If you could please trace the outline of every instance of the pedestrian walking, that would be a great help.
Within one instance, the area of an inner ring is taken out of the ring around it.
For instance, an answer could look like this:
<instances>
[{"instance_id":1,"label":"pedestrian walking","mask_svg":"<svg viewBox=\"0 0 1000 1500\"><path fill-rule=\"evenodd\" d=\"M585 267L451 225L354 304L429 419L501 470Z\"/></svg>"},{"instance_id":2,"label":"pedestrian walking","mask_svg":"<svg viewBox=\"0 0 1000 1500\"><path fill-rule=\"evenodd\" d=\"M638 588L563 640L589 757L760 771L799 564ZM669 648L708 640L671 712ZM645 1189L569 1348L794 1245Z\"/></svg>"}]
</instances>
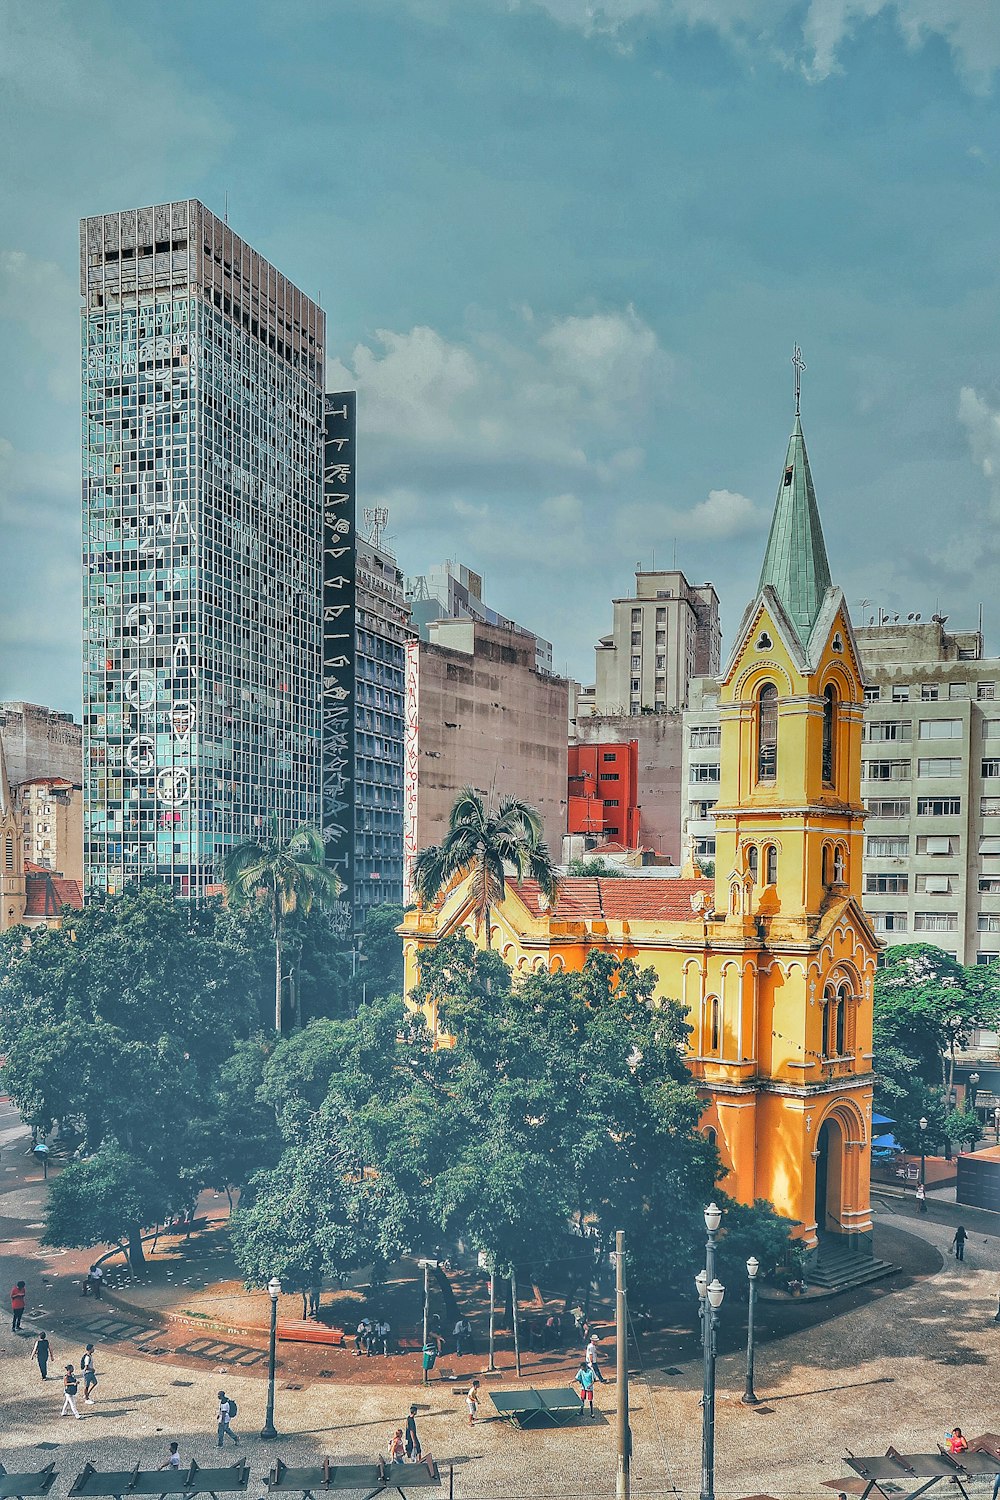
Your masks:
<instances>
[{"instance_id":1,"label":"pedestrian walking","mask_svg":"<svg viewBox=\"0 0 1000 1500\"><path fill-rule=\"evenodd\" d=\"M590 1340L587 1345L585 1355L586 1366L593 1371L597 1381L603 1384L607 1383L602 1375L599 1364L599 1343L598 1336L592 1333Z\"/></svg>"},{"instance_id":2,"label":"pedestrian walking","mask_svg":"<svg viewBox=\"0 0 1000 1500\"><path fill-rule=\"evenodd\" d=\"M594 1418L594 1395L595 1375L593 1369L584 1363L578 1371L574 1382L580 1386L581 1408L581 1415L589 1404L591 1420Z\"/></svg>"},{"instance_id":3,"label":"pedestrian walking","mask_svg":"<svg viewBox=\"0 0 1000 1500\"><path fill-rule=\"evenodd\" d=\"M969 1234L961 1224L957 1228L951 1244L954 1249L955 1259L960 1262L964 1262L965 1244Z\"/></svg>"},{"instance_id":4,"label":"pedestrian walking","mask_svg":"<svg viewBox=\"0 0 1000 1500\"><path fill-rule=\"evenodd\" d=\"M405 1450L403 1429L397 1427L389 1440L388 1449L389 1462L393 1464L403 1464L405 1460Z\"/></svg>"},{"instance_id":5,"label":"pedestrian walking","mask_svg":"<svg viewBox=\"0 0 1000 1500\"><path fill-rule=\"evenodd\" d=\"M67 1364L65 1368L63 1379L64 1401L60 1416L65 1416L68 1410L77 1420L82 1418L76 1406L75 1399L78 1389L78 1379L72 1364Z\"/></svg>"},{"instance_id":6,"label":"pedestrian walking","mask_svg":"<svg viewBox=\"0 0 1000 1500\"><path fill-rule=\"evenodd\" d=\"M915 1194L918 1212L922 1214L927 1214L926 1188L922 1182L917 1185Z\"/></svg>"},{"instance_id":7,"label":"pedestrian walking","mask_svg":"<svg viewBox=\"0 0 1000 1500\"><path fill-rule=\"evenodd\" d=\"M37 1363L42 1380L47 1380L47 1369L51 1353L49 1342L46 1334L43 1330L38 1335L31 1352Z\"/></svg>"},{"instance_id":8,"label":"pedestrian walking","mask_svg":"<svg viewBox=\"0 0 1000 1500\"><path fill-rule=\"evenodd\" d=\"M318 1320L320 1315L321 1295L321 1283L317 1280L311 1284L308 1293L308 1317Z\"/></svg>"},{"instance_id":9,"label":"pedestrian walking","mask_svg":"<svg viewBox=\"0 0 1000 1500\"><path fill-rule=\"evenodd\" d=\"M237 1402L226 1395L224 1389L217 1392L218 1398L217 1430L218 1444L220 1450L224 1445L224 1437L229 1436L236 1446L239 1442L239 1438L231 1431L231 1419L237 1415Z\"/></svg>"},{"instance_id":10,"label":"pedestrian walking","mask_svg":"<svg viewBox=\"0 0 1000 1500\"><path fill-rule=\"evenodd\" d=\"M471 1352L471 1340L472 1326L470 1320L461 1315L454 1324L453 1335L455 1342L455 1350L456 1356L460 1357L467 1352Z\"/></svg>"},{"instance_id":11,"label":"pedestrian walking","mask_svg":"<svg viewBox=\"0 0 1000 1500\"><path fill-rule=\"evenodd\" d=\"M172 1441L169 1446L169 1450L168 1455L162 1463L157 1467L159 1471L169 1469L174 1471L178 1471L180 1467L179 1445L177 1441Z\"/></svg>"},{"instance_id":12,"label":"pedestrian walking","mask_svg":"<svg viewBox=\"0 0 1000 1500\"><path fill-rule=\"evenodd\" d=\"M474 1426L477 1418L479 1402L479 1393L480 1381L475 1378L466 1394L466 1403L468 1415L469 1427Z\"/></svg>"},{"instance_id":13,"label":"pedestrian walking","mask_svg":"<svg viewBox=\"0 0 1000 1500\"><path fill-rule=\"evenodd\" d=\"M419 1462L422 1457L422 1450L416 1424L417 1407L415 1404L410 1406L405 1429L405 1454L408 1461Z\"/></svg>"},{"instance_id":14,"label":"pedestrian walking","mask_svg":"<svg viewBox=\"0 0 1000 1500\"><path fill-rule=\"evenodd\" d=\"M21 1323L26 1303L26 1283L20 1279L10 1291L10 1302L12 1314L11 1330L18 1333L21 1329Z\"/></svg>"},{"instance_id":15,"label":"pedestrian walking","mask_svg":"<svg viewBox=\"0 0 1000 1500\"><path fill-rule=\"evenodd\" d=\"M97 1389L98 1377L94 1362L94 1347L93 1343L88 1343L80 1361L80 1370L83 1375L84 1387L84 1400L86 1404L93 1404L93 1392Z\"/></svg>"}]
</instances>

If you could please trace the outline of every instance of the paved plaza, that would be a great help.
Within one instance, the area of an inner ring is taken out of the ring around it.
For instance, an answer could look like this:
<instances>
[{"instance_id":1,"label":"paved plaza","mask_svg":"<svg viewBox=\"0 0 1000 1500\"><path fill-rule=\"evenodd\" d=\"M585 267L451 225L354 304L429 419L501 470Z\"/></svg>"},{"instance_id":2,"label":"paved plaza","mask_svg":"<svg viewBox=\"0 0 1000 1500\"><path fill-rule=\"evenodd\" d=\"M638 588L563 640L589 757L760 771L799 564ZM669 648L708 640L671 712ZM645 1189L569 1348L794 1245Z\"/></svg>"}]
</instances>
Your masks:
<instances>
[{"instance_id":1,"label":"paved plaza","mask_svg":"<svg viewBox=\"0 0 1000 1500\"><path fill-rule=\"evenodd\" d=\"M28 1138L10 1113L0 1131L0 1202L5 1240L0 1265L4 1295L19 1274L30 1283L24 1335L0 1327L0 1455L8 1470L33 1470L55 1460L59 1500L87 1460L107 1469L157 1465L177 1438L184 1461L216 1462L215 1393L222 1385L238 1399L241 1449L251 1460L251 1495L262 1494L264 1474L276 1455L290 1463L373 1458L415 1400L422 1441L442 1465L455 1464L455 1495L526 1497L602 1496L614 1493L614 1383L597 1387L598 1418L561 1430L520 1432L497 1418L466 1425L463 1379L422 1388L415 1358L411 1385L368 1385L309 1372L291 1373L295 1353L283 1345L276 1404L277 1443L257 1437L264 1415L266 1361L258 1349L180 1329L156 1330L68 1291L86 1257L38 1249L44 1188L25 1153ZM810 1325L767 1340L757 1351L758 1410L742 1406L743 1360L738 1352L720 1359L716 1489L719 1497L816 1495L845 1475L844 1451L932 1450L956 1422L969 1434L997 1427L995 1358L1000 1329L993 1321L1000 1284L1000 1244L988 1215L966 1214L971 1234L964 1266L947 1254L958 1210L936 1203L925 1220L917 1220L908 1201L878 1197L878 1225L919 1236L941 1255L923 1254L928 1272L841 1310L838 1301L808 1307ZM700 1449L700 1364L689 1340L690 1357L632 1373L635 1495L698 1492ZM60 1366L78 1358L88 1338L98 1346L99 1399L80 1422L61 1417ZM30 1356L35 1330L46 1327L54 1349L49 1381L44 1385ZM560 1365L547 1383L565 1384L567 1370Z\"/></svg>"}]
</instances>

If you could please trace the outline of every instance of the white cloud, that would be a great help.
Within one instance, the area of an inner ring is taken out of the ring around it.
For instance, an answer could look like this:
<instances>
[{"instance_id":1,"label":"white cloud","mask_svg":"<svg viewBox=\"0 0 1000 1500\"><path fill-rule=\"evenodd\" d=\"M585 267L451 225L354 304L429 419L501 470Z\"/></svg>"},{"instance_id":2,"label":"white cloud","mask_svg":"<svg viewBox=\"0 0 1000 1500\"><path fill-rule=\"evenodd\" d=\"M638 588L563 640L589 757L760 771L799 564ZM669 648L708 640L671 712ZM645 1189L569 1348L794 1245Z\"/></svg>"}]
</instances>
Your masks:
<instances>
[{"instance_id":1,"label":"white cloud","mask_svg":"<svg viewBox=\"0 0 1000 1500\"><path fill-rule=\"evenodd\" d=\"M884 14L892 19L907 48L916 51L932 37L942 38L950 49L956 70L972 91L987 92L1000 65L1000 9L995 0L807 0L651 0L540 0L522 0L519 9L530 3L547 12L556 22L589 35L609 35L621 39L638 24L652 22L689 29L707 25L742 50L765 49L773 58L799 66L810 80L820 82L841 70L841 50L867 23ZM787 49L787 34L798 39L790 58Z\"/></svg>"},{"instance_id":2,"label":"white cloud","mask_svg":"<svg viewBox=\"0 0 1000 1500\"><path fill-rule=\"evenodd\" d=\"M432 328L418 326L406 332L378 329L373 344L359 344L346 361L333 360L328 367L328 389L358 387L360 429L370 442L375 474L382 484L399 485L411 474L448 467L458 489L465 478L481 483L485 474L506 485L514 475L532 476L540 488L581 474L610 485L641 467L644 449L635 441L647 416L667 399L673 363L653 331L631 306L621 310L547 320L521 309L519 336L478 334L451 341Z\"/></svg>"},{"instance_id":3,"label":"white cloud","mask_svg":"<svg viewBox=\"0 0 1000 1500\"><path fill-rule=\"evenodd\" d=\"M1000 519L1000 407L993 407L971 387L963 387L960 393L958 412L959 421L965 429L970 452L974 462L980 469L990 488L992 514L995 519Z\"/></svg>"},{"instance_id":4,"label":"white cloud","mask_svg":"<svg viewBox=\"0 0 1000 1500\"><path fill-rule=\"evenodd\" d=\"M675 517L675 529L681 535L691 537L699 536L722 540L761 531L767 520L766 514L745 495L726 489L715 489L710 491L706 499L694 506L692 510Z\"/></svg>"}]
</instances>

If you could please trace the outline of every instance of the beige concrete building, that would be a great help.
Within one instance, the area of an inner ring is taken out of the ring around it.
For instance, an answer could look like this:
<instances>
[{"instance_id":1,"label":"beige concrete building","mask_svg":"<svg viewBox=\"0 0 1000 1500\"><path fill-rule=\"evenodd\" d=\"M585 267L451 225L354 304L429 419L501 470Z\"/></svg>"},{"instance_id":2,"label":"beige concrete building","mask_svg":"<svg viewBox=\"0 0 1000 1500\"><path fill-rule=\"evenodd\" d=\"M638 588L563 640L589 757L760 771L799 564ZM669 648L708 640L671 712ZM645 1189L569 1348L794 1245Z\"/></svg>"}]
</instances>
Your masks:
<instances>
[{"instance_id":1,"label":"beige concrete building","mask_svg":"<svg viewBox=\"0 0 1000 1500\"><path fill-rule=\"evenodd\" d=\"M13 788L35 777L58 777L73 783L80 783L82 778L82 725L74 721L72 714L64 713L40 705L18 701L0 702L0 733L6 760L8 777Z\"/></svg>"},{"instance_id":2,"label":"beige concrete building","mask_svg":"<svg viewBox=\"0 0 1000 1500\"><path fill-rule=\"evenodd\" d=\"M721 636L718 596L711 582L693 587L681 571L637 572L635 594L613 600L613 629L595 648L596 684L579 689L570 739L585 743L638 741L638 792L641 845L678 863L681 859L683 730L682 718L692 678L719 673Z\"/></svg>"},{"instance_id":3,"label":"beige concrete building","mask_svg":"<svg viewBox=\"0 0 1000 1500\"><path fill-rule=\"evenodd\" d=\"M600 716L635 716L647 712L660 713L683 709L687 703L687 684L693 676L714 675L719 671L721 643L718 597L712 584L691 586L681 571L636 572L636 594L613 600L613 629L596 646L596 678L591 711Z\"/></svg>"},{"instance_id":4,"label":"beige concrete building","mask_svg":"<svg viewBox=\"0 0 1000 1500\"><path fill-rule=\"evenodd\" d=\"M407 647L407 710L404 782L404 837L405 899L409 899L409 867L418 850L442 841L455 797L462 788L470 785L483 795L511 795L524 799L540 812L549 849L557 860L566 823L567 775L566 731L570 683L537 669L534 638L470 619L430 622L428 641L413 641Z\"/></svg>"},{"instance_id":5,"label":"beige concrete building","mask_svg":"<svg viewBox=\"0 0 1000 1500\"><path fill-rule=\"evenodd\" d=\"M1000 658L985 658L979 631L948 632L946 619L891 621L881 618L855 631L866 679L862 793L868 810L864 850L864 906L885 943L930 942L969 964L1000 959ZM719 775L717 684L711 680L692 684L690 707L684 717L685 832L696 854L714 856L714 811Z\"/></svg>"},{"instance_id":6,"label":"beige concrete building","mask_svg":"<svg viewBox=\"0 0 1000 1500\"><path fill-rule=\"evenodd\" d=\"M39 777L20 784L15 790L15 798L22 831L22 843L25 862L81 883L83 879L83 821L81 785L56 777Z\"/></svg>"}]
</instances>

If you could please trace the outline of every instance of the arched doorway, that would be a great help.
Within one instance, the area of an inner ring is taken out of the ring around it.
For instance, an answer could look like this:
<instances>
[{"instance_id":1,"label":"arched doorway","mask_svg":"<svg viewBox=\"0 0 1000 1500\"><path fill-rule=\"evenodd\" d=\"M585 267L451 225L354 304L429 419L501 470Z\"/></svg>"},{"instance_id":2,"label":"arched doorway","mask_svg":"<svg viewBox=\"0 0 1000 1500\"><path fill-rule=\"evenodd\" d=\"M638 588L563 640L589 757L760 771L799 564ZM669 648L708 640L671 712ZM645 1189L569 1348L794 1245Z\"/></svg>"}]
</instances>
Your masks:
<instances>
[{"instance_id":1,"label":"arched doorway","mask_svg":"<svg viewBox=\"0 0 1000 1500\"><path fill-rule=\"evenodd\" d=\"M841 1125L836 1116L830 1116L823 1123L818 1134L815 1183L815 1216L819 1235L844 1233L842 1216L844 1135Z\"/></svg>"}]
</instances>

